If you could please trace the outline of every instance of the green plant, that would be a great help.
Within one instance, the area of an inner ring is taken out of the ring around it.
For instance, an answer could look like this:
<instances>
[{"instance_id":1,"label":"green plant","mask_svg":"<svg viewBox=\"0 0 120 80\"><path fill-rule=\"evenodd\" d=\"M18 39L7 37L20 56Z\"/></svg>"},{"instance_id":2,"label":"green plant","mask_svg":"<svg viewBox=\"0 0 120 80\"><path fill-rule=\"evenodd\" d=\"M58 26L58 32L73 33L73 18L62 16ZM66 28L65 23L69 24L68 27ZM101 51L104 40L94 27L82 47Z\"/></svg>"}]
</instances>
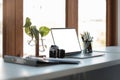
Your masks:
<instances>
[{"instance_id":1,"label":"green plant","mask_svg":"<svg viewBox=\"0 0 120 80\"><path fill-rule=\"evenodd\" d=\"M43 45L43 36L44 38L47 34L48 36L48 34L50 30L47 26L41 26L40 25L39 30L35 27L37 26L33 26L31 21L29 17L26 17L25 26L24 24L25 32L26 34L31 37L31 39L28 43L29 45L34 38L36 39L34 40L38 40L39 38L39 33L41 37L42 47Z\"/></svg>"}]
</instances>

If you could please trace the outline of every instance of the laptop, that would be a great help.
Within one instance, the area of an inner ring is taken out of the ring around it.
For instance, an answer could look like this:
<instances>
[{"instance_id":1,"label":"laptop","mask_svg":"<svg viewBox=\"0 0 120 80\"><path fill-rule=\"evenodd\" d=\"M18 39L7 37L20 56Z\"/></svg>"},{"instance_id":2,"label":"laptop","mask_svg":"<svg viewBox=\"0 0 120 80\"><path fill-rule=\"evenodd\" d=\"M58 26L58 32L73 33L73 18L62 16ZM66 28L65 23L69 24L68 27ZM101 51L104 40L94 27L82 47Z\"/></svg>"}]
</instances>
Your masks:
<instances>
[{"instance_id":1,"label":"laptop","mask_svg":"<svg viewBox=\"0 0 120 80\"><path fill-rule=\"evenodd\" d=\"M76 58L81 59L95 57L101 56L105 54L105 53L98 52L94 52L87 54L83 53L83 51L82 51L78 36L77 37L76 29L72 28L51 28L51 30L52 38L55 46L56 44L59 48L60 49L64 49L65 51L65 57L70 58Z\"/></svg>"}]
</instances>

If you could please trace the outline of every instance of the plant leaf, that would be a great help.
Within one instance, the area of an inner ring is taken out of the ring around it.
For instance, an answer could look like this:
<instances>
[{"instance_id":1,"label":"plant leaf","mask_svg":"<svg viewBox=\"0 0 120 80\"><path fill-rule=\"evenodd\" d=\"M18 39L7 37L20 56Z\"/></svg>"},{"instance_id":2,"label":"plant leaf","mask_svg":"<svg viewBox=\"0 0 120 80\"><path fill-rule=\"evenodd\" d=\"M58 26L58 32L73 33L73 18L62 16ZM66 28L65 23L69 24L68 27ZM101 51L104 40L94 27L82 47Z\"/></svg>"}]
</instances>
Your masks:
<instances>
[{"instance_id":1,"label":"plant leaf","mask_svg":"<svg viewBox=\"0 0 120 80\"><path fill-rule=\"evenodd\" d=\"M31 31L30 27L25 27L25 33L30 36L33 36L31 35Z\"/></svg>"},{"instance_id":2,"label":"plant leaf","mask_svg":"<svg viewBox=\"0 0 120 80\"><path fill-rule=\"evenodd\" d=\"M37 38L38 40L39 35L39 31L37 30L36 26L31 26L31 31L32 33L36 40Z\"/></svg>"},{"instance_id":3,"label":"plant leaf","mask_svg":"<svg viewBox=\"0 0 120 80\"><path fill-rule=\"evenodd\" d=\"M43 37L45 36L49 33L50 29L49 28L45 26L41 26L39 29L39 32L42 38Z\"/></svg>"},{"instance_id":4,"label":"plant leaf","mask_svg":"<svg viewBox=\"0 0 120 80\"><path fill-rule=\"evenodd\" d=\"M24 27L30 27L32 23L31 22L30 18L28 17L26 17L26 21Z\"/></svg>"}]
</instances>

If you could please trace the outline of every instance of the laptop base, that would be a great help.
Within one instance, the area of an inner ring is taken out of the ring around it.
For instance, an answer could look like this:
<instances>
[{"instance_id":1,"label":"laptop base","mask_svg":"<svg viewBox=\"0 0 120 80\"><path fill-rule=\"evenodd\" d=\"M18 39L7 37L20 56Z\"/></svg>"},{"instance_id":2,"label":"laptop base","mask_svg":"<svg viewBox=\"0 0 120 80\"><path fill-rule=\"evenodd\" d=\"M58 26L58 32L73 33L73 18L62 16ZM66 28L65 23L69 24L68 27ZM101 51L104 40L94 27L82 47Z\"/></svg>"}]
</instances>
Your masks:
<instances>
[{"instance_id":1,"label":"laptop base","mask_svg":"<svg viewBox=\"0 0 120 80\"><path fill-rule=\"evenodd\" d=\"M106 53L95 52L91 52L93 53L88 53L84 54L86 53L81 53L73 55L69 55L68 57L68 55L64 57L68 58L72 58L81 59L90 58L102 56Z\"/></svg>"}]
</instances>

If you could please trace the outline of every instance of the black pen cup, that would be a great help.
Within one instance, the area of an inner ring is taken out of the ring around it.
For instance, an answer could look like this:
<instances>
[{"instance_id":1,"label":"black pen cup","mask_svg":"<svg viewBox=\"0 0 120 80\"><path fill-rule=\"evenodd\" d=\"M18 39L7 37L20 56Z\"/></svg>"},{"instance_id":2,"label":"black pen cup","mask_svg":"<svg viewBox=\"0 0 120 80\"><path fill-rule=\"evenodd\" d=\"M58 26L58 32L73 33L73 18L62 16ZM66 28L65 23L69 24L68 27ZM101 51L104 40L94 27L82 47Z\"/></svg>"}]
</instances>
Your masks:
<instances>
[{"instance_id":1,"label":"black pen cup","mask_svg":"<svg viewBox=\"0 0 120 80\"><path fill-rule=\"evenodd\" d=\"M83 44L83 53L88 53L86 54L91 53L92 53L92 41L84 41Z\"/></svg>"}]
</instances>

